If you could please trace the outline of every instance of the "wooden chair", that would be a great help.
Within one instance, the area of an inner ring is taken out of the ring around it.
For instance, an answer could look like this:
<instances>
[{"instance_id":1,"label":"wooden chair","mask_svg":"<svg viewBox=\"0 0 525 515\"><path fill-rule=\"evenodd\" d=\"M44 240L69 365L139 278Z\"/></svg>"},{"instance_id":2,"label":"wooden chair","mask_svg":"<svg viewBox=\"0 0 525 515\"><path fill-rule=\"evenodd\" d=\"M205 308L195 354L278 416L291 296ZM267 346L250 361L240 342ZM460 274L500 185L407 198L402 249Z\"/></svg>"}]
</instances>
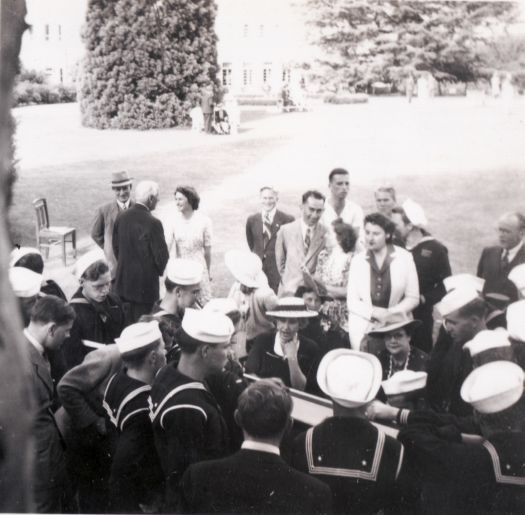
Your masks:
<instances>
[{"instance_id":1,"label":"wooden chair","mask_svg":"<svg viewBox=\"0 0 525 515\"><path fill-rule=\"evenodd\" d=\"M36 235L37 245L40 251L44 250L46 260L49 255L49 248L54 245L62 244L62 260L65 267L66 265L66 243L70 241L73 251L73 257L76 257L76 228L57 226L49 226L49 217L46 198L37 198L32 202L36 212Z\"/></svg>"}]
</instances>

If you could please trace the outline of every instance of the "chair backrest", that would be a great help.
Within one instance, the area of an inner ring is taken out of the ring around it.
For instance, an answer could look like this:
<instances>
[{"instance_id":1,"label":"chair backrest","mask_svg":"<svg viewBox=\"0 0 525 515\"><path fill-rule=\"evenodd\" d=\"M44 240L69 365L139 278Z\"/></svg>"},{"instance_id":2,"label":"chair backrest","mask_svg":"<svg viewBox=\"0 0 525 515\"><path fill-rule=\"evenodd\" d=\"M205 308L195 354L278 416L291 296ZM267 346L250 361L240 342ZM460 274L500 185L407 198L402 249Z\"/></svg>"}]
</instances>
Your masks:
<instances>
[{"instance_id":1,"label":"chair backrest","mask_svg":"<svg viewBox=\"0 0 525 515\"><path fill-rule=\"evenodd\" d=\"M33 206L35 207L36 215L36 223L37 231L48 228L49 226L49 219L46 198L38 198L33 201Z\"/></svg>"}]
</instances>

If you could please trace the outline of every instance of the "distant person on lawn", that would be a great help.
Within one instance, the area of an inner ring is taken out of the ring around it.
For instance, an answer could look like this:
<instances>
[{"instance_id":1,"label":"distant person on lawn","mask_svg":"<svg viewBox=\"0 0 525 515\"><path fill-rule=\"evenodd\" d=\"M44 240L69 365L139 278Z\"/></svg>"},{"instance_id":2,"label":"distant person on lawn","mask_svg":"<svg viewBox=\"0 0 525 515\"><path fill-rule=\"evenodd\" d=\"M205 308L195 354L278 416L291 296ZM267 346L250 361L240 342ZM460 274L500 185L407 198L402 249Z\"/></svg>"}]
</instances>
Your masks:
<instances>
[{"instance_id":1,"label":"distant person on lawn","mask_svg":"<svg viewBox=\"0 0 525 515\"><path fill-rule=\"evenodd\" d=\"M115 281L115 292L120 296L123 303L128 305L128 323L135 323L141 315L150 313L154 304L159 298L159 278L163 275L169 256L168 250L164 236L162 223L151 214L158 202L159 196L159 189L158 184L152 181L142 181L136 187L136 203L129 209L119 214L115 222L112 241L114 254L117 260L117 265Z\"/></svg>"},{"instance_id":2,"label":"distant person on lawn","mask_svg":"<svg viewBox=\"0 0 525 515\"><path fill-rule=\"evenodd\" d=\"M92 224L91 237L99 247L103 249L109 265L112 280L115 279L117 261L112 248L112 238L115 221L119 213L134 205L134 201L131 197L132 183L132 179L125 170L112 173L111 187L115 194L115 199L103 205L98 208Z\"/></svg>"}]
</instances>

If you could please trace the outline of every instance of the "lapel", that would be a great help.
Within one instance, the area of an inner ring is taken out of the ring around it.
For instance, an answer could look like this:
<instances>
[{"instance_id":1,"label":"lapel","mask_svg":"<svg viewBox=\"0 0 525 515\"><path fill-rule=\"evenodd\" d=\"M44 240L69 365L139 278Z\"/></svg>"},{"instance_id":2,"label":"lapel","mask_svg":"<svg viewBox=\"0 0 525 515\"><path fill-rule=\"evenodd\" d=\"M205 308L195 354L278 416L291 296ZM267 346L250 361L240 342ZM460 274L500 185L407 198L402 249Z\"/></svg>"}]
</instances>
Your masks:
<instances>
[{"instance_id":1,"label":"lapel","mask_svg":"<svg viewBox=\"0 0 525 515\"><path fill-rule=\"evenodd\" d=\"M26 338L26 342L29 348L29 354L30 360L35 370L36 375L45 386L49 392L51 397L53 396L53 385L50 373L49 364L45 359L35 348L31 342Z\"/></svg>"},{"instance_id":2,"label":"lapel","mask_svg":"<svg viewBox=\"0 0 525 515\"><path fill-rule=\"evenodd\" d=\"M271 238L274 238L279 230L281 226L282 222L281 211L277 210L274 217L271 228Z\"/></svg>"},{"instance_id":3,"label":"lapel","mask_svg":"<svg viewBox=\"0 0 525 515\"><path fill-rule=\"evenodd\" d=\"M312 234L312 239L309 248L308 252L305 258L305 263L308 263L312 258L316 256L323 247L325 243L323 226L319 222Z\"/></svg>"},{"instance_id":4,"label":"lapel","mask_svg":"<svg viewBox=\"0 0 525 515\"><path fill-rule=\"evenodd\" d=\"M516 255L515 255L513 259L509 264L509 270L513 268L513 267L517 265L525 262L525 244L523 244L520 248ZM501 253L500 255L500 263L501 261Z\"/></svg>"},{"instance_id":5,"label":"lapel","mask_svg":"<svg viewBox=\"0 0 525 515\"><path fill-rule=\"evenodd\" d=\"M393 299L398 299L398 294L401 290L405 281L406 274L404 273L402 263L401 257L399 251L394 248L390 255L392 259L390 266L390 272L391 288L389 302L389 306L393 305Z\"/></svg>"}]
</instances>

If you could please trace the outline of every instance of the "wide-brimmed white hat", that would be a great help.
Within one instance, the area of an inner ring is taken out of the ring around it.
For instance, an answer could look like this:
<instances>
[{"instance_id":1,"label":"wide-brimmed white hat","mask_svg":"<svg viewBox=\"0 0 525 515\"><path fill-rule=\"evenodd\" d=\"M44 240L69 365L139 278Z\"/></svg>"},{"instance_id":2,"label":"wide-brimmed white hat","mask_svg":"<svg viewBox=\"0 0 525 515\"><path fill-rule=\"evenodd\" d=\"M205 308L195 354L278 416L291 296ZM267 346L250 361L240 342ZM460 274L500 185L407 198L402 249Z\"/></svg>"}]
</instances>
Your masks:
<instances>
[{"instance_id":1,"label":"wide-brimmed white hat","mask_svg":"<svg viewBox=\"0 0 525 515\"><path fill-rule=\"evenodd\" d=\"M267 311L265 315L277 318L312 318L317 316L318 312L308 309L303 299L296 297L283 297L278 299L276 307L271 311Z\"/></svg>"},{"instance_id":2,"label":"wide-brimmed white hat","mask_svg":"<svg viewBox=\"0 0 525 515\"><path fill-rule=\"evenodd\" d=\"M42 281L42 275L34 272L33 271L23 267L13 267L9 269L9 278L13 291L18 298L27 298L35 296L40 292Z\"/></svg>"},{"instance_id":3,"label":"wide-brimmed white hat","mask_svg":"<svg viewBox=\"0 0 525 515\"><path fill-rule=\"evenodd\" d=\"M466 343L463 347L469 351L471 358L485 351L496 348L510 347L511 345L506 331L502 328L498 328L493 330L483 330L477 333L472 340Z\"/></svg>"},{"instance_id":4,"label":"wide-brimmed white hat","mask_svg":"<svg viewBox=\"0 0 525 515\"><path fill-rule=\"evenodd\" d=\"M122 332L119 338L114 339L122 356L140 349L146 348L162 338L162 335L159 326L158 321L152 321L148 322L139 322L126 327Z\"/></svg>"},{"instance_id":5,"label":"wide-brimmed white hat","mask_svg":"<svg viewBox=\"0 0 525 515\"><path fill-rule=\"evenodd\" d=\"M36 254L41 256L41 252L37 248L29 247L15 247L10 254L10 259L9 266L12 267L23 257L30 254Z\"/></svg>"},{"instance_id":6,"label":"wide-brimmed white hat","mask_svg":"<svg viewBox=\"0 0 525 515\"><path fill-rule=\"evenodd\" d=\"M509 305L506 309L507 332L510 337L521 342L525 342L525 300L520 300Z\"/></svg>"},{"instance_id":7,"label":"wide-brimmed white hat","mask_svg":"<svg viewBox=\"0 0 525 515\"><path fill-rule=\"evenodd\" d=\"M464 401L472 405L475 410L481 413L487 414L500 412L510 407L518 401L521 397L523 392L524 372L520 366L510 361L493 361L473 370L466 378L461 388L461 396Z\"/></svg>"},{"instance_id":8,"label":"wide-brimmed white hat","mask_svg":"<svg viewBox=\"0 0 525 515\"><path fill-rule=\"evenodd\" d=\"M227 315L239 311L239 308L235 301L231 298L214 298L209 300L203 308L203 310L216 313L221 313Z\"/></svg>"},{"instance_id":9,"label":"wide-brimmed white hat","mask_svg":"<svg viewBox=\"0 0 525 515\"><path fill-rule=\"evenodd\" d=\"M91 265L98 261L103 261L107 263L107 259L106 258L103 250L97 247L97 248L90 251L85 254L78 259L74 266L74 272L75 276L79 281L82 277L82 276Z\"/></svg>"},{"instance_id":10,"label":"wide-brimmed white hat","mask_svg":"<svg viewBox=\"0 0 525 515\"><path fill-rule=\"evenodd\" d=\"M426 227L428 224L428 220L425 214L424 210L421 205L411 199L407 199L402 205L404 211L407 217L414 226L421 227Z\"/></svg>"},{"instance_id":11,"label":"wide-brimmed white hat","mask_svg":"<svg viewBox=\"0 0 525 515\"><path fill-rule=\"evenodd\" d=\"M510 272L507 278L514 283L516 287L522 294L525 293L525 264L521 264L514 267Z\"/></svg>"},{"instance_id":12,"label":"wide-brimmed white hat","mask_svg":"<svg viewBox=\"0 0 525 515\"><path fill-rule=\"evenodd\" d=\"M428 374L424 371L402 370L395 373L388 379L382 382L383 389L386 395L394 395L412 392L425 388Z\"/></svg>"},{"instance_id":13,"label":"wide-brimmed white hat","mask_svg":"<svg viewBox=\"0 0 525 515\"><path fill-rule=\"evenodd\" d=\"M372 325L368 332L369 336L384 336L385 334L398 329L406 327L417 327L422 323L418 320L414 320L411 314L402 313L395 313L389 314L387 318L382 322L377 322Z\"/></svg>"},{"instance_id":14,"label":"wide-brimmed white hat","mask_svg":"<svg viewBox=\"0 0 525 515\"><path fill-rule=\"evenodd\" d=\"M474 289L480 293L483 291L485 280L472 274L466 273L460 273L445 278L443 281L444 286L447 292L460 288L469 288Z\"/></svg>"},{"instance_id":15,"label":"wide-brimmed white hat","mask_svg":"<svg viewBox=\"0 0 525 515\"><path fill-rule=\"evenodd\" d=\"M317 373L317 381L322 391L340 405L351 408L362 406L372 401L380 388L382 376L382 368L378 359L372 354L346 349L336 349L327 353L320 362Z\"/></svg>"},{"instance_id":16,"label":"wide-brimmed white hat","mask_svg":"<svg viewBox=\"0 0 525 515\"><path fill-rule=\"evenodd\" d=\"M443 318L455 312L476 299L480 299L478 291L471 287L464 286L466 287L459 287L454 289L445 295L441 301L436 306L438 311Z\"/></svg>"},{"instance_id":17,"label":"wide-brimmed white hat","mask_svg":"<svg viewBox=\"0 0 525 515\"><path fill-rule=\"evenodd\" d=\"M255 253L241 250L230 250L225 253L225 264L236 280L241 284L250 288L257 288L265 285L265 276L262 270L262 261Z\"/></svg>"},{"instance_id":18,"label":"wide-brimmed white hat","mask_svg":"<svg viewBox=\"0 0 525 515\"><path fill-rule=\"evenodd\" d=\"M184 314L181 326L186 333L193 338L204 343L216 344L229 342L234 332L234 327L231 319L224 314L218 312L214 312L210 310L197 310L190 308L186 308Z\"/></svg>"},{"instance_id":19,"label":"wide-brimmed white hat","mask_svg":"<svg viewBox=\"0 0 525 515\"><path fill-rule=\"evenodd\" d=\"M185 285L185 286L197 284L201 282L203 274L203 266L199 263L193 260L178 258L168 260L166 268L166 277L172 282L178 285Z\"/></svg>"}]
</instances>

